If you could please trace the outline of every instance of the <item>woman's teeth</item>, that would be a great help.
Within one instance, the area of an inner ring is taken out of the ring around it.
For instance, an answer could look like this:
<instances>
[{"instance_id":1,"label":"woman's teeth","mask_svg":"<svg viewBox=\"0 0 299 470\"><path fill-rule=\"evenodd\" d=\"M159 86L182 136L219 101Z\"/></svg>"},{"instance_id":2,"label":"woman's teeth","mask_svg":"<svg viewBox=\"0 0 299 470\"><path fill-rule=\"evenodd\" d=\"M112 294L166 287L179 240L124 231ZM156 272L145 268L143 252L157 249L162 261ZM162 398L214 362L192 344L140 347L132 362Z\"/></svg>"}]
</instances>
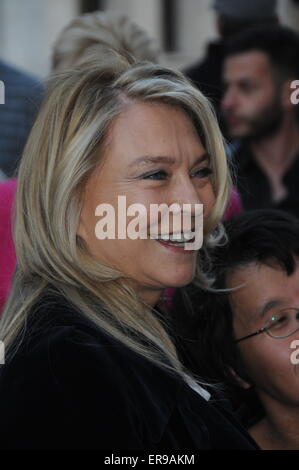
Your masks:
<instances>
[{"instance_id":1,"label":"woman's teeth","mask_svg":"<svg viewBox=\"0 0 299 470\"><path fill-rule=\"evenodd\" d=\"M169 242L175 245L181 246L181 244L183 244L187 242L193 241L194 237L194 232L190 231L188 232L172 234L168 234L156 235L150 237L155 239L164 241Z\"/></svg>"}]
</instances>

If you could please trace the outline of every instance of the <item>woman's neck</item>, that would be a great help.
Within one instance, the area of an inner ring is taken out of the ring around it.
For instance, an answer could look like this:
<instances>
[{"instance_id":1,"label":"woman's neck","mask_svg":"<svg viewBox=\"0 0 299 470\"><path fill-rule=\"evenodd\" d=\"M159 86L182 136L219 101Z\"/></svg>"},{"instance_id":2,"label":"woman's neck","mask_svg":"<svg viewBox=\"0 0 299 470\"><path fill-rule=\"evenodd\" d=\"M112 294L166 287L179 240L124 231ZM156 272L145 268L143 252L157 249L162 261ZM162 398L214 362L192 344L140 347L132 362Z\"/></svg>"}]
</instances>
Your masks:
<instances>
[{"instance_id":1,"label":"woman's neck","mask_svg":"<svg viewBox=\"0 0 299 470\"><path fill-rule=\"evenodd\" d=\"M151 307L152 307L156 306L162 297L164 290L165 289L160 288L156 288L156 289L138 285L137 284L136 282L131 281L130 284L138 295L141 300L147 305Z\"/></svg>"}]
</instances>

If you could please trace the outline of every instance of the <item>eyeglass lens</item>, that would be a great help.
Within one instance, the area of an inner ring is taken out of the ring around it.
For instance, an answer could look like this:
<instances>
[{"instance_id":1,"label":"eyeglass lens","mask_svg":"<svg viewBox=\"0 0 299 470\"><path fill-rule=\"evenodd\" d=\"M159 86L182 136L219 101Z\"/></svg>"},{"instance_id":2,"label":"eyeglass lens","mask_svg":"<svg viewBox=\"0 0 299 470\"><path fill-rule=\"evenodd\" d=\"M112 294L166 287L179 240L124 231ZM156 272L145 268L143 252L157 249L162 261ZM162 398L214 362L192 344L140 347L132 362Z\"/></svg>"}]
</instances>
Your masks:
<instances>
[{"instance_id":1,"label":"eyeglass lens","mask_svg":"<svg viewBox=\"0 0 299 470\"><path fill-rule=\"evenodd\" d=\"M299 329L299 309L290 308L289 309L285 309L273 315L266 326L266 330L270 336L277 338L285 337L289 336L293 333Z\"/></svg>"}]
</instances>

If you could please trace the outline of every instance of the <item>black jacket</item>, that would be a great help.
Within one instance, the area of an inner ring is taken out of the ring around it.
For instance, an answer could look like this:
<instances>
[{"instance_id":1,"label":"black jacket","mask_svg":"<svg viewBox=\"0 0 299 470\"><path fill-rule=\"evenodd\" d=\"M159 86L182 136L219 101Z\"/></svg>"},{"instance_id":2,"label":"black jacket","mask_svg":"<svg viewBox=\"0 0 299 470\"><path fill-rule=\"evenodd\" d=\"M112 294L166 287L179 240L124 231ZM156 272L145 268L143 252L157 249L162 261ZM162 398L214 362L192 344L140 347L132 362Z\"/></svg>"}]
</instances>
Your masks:
<instances>
[{"instance_id":1,"label":"black jacket","mask_svg":"<svg viewBox=\"0 0 299 470\"><path fill-rule=\"evenodd\" d=\"M299 193L298 189L299 171L299 153L294 161L283 177L283 182L289 194L282 200L277 203L272 201L272 192L268 178L256 161L250 150L248 143L244 139L236 148L233 155L236 178L236 185L242 201L243 206L245 210L260 209L269 208L283 210L299 217Z\"/></svg>"},{"instance_id":2,"label":"black jacket","mask_svg":"<svg viewBox=\"0 0 299 470\"><path fill-rule=\"evenodd\" d=\"M58 297L55 301L43 300L30 318L21 345L15 354L0 368L0 449L142 449L146 450L217 449L256 449L255 443L227 411L219 412L219 405L209 403L177 376L159 368L108 335L78 313Z\"/></svg>"}]
</instances>

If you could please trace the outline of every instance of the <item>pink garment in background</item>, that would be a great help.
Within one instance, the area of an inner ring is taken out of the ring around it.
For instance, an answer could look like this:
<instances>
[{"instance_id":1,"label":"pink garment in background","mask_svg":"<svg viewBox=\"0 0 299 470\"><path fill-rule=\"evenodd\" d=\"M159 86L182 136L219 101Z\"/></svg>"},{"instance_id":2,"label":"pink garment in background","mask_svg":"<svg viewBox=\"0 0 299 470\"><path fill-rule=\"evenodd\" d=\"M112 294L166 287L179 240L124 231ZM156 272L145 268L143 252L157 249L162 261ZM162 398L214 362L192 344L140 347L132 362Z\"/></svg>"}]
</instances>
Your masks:
<instances>
[{"instance_id":1,"label":"pink garment in background","mask_svg":"<svg viewBox=\"0 0 299 470\"><path fill-rule=\"evenodd\" d=\"M233 216L238 214L242 212L243 208L240 196L236 188L232 188L229 202L225 213L222 220L226 220Z\"/></svg>"},{"instance_id":2,"label":"pink garment in background","mask_svg":"<svg viewBox=\"0 0 299 470\"><path fill-rule=\"evenodd\" d=\"M1 313L9 291L13 273L16 262L16 257L12 235L12 228L11 223L12 211L17 185L17 179L10 179L0 184L0 313ZM231 197L226 211L224 216L224 220L242 211L242 204L238 192L233 188L231 193ZM175 288L169 288L164 291L164 299L167 307L170 307Z\"/></svg>"},{"instance_id":3,"label":"pink garment in background","mask_svg":"<svg viewBox=\"0 0 299 470\"><path fill-rule=\"evenodd\" d=\"M12 215L12 209L16 193L17 181L16 179L11 179L1 183L0 186L0 314L3 309L10 288L12 277L16 262L16 257L12 234L12 227L11 223Z\"/></svg>"}]
</instances>

